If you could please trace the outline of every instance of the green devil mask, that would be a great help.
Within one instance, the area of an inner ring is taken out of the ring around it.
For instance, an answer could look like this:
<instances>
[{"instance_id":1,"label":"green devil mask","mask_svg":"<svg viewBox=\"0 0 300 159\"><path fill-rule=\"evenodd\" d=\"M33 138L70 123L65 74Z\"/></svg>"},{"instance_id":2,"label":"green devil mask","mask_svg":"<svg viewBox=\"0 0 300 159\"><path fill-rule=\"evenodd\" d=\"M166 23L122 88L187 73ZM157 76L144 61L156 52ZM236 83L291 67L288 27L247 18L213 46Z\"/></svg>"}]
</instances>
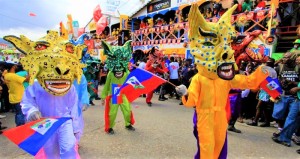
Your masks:
<instances>
[{"instance_id":1,"label":"green devil mask","mask_svg":"<svg viewBox=\"0 0 300 159\"><path fill-rule=\"evenodd\" d=\"M26 56L20 60L20 61L26 71L27 70L30 76L29 84L33 84L35 77L43 88L45 90L49 93L53 95L60 96L65 95L70 89L74 79L77 79L79 84L82 74L82 69L85 65L80 63L81 58L83 49L87 47L84 45L80 45L74 46L73 44L59 36L58 32L54 31L49 31L48 34L37 41L32 41L21 34L20 38L13 36L6 36L3 38L11 43L20 51Z\"/></svg>"},{"instance_id":2,"label":"green devil mask","mask_svg":"<svg viewBox=\"0 0 300 159\"><path fill-rule=\"evenodd\" d=\"M132 56L131 43L131 41L127 41L123 46L112 46L103 41L102 42L102 46L104 50L104 55L106 55L107 56L106 63L108 70L114 72L115 76L123 76L123 72L126 72L128 69L128 65L130 60Z\"/></svg>"}]
</instances>

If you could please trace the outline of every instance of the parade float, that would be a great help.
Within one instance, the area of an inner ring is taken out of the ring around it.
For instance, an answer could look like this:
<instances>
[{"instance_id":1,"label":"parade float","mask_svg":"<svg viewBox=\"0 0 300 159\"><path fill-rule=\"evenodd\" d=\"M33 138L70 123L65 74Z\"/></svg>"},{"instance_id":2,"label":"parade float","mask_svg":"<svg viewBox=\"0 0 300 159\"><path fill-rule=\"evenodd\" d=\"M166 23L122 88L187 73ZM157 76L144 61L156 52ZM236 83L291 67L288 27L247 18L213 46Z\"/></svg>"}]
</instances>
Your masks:
<instances>
[{"instance_id":1,"label":"parade float","mask_svg":"<svg viewBox=\"0 0 300 159\"><path fill-rule=\"evenodd\" d=\"M20 58L21 56L22 58L22 55L16 48L11 45L4 43L0 43L0 60L1 62L10 61L18 63Z\"/></svg>"},{"instance_id":2,"label":"parade float","mask_svg":"<svg viewBox=\"0 0 300 159\"><path fill-rule=\"evenodd\" d=\"M174 6L172 0L165 0L150 4L147 8L147 14L140 13L133 17L131 23L135 25L136 21L141 23L140 28L134 30L132 26L132 41L133 51L140 50L144 51L156 46L164 50L164 54L170 56L177 56L187 58L193 58L190 52L189 41L187 37L189 28L186 15L190 7L191 1L183 2L185 1L177 1ZM265 62L275 49L276 39L275 33L273 30L277 27L276 18L274 15L275 6L270 6L269 8L246 12L232 15L232 24L236 29L238 33L237 39L232 43L236 51L235 58L239 61L248 61L250 60L258 62ZM202 14L206 17L206 21L211 22L217 22L222 13L219 13L215 16L212 16L204 11L208 10L207 12L215 10L212 1L200 0L191 3L197 3ZM159 23L153 24L152 21L157 21L161 17L168 17L168 19L164 18L166 22L165 25L160 25ZM265 25L266 21L269 21L270 25ZM154 9L150 10L152 5ZM146 26L142 25L146 22Z\"/></svg>"},{"instance_id":3,"label":"parade float","mask_svg":"<svg viewBox=\"0 0 300 159\"><path fill-rule=\"evenodd\" d=\"M190 49L188 35L188 31L189 27L187 19L187 14L192 4L197 3L200 11L204 16L208 22L217 22L219 18L231 5L230 1L224 0L220 1L202 0L172 0L150 1L141 2L137 0L135 2L140 2L141 4L137 4L135 8L130 10L129 4L122 6L117 6L118 10L118 16L106 15L107 25L101 33L98 31L103 25L96 21L94 17L89 24L85 27L85 31L92 35L90 39L86 41L91 54L98 57L103 61L105 59L101 46L97 44L102 40L107 42L112 45L122 45L128 40L132 40L133 52L142 52L147 53L154 45L163 51L164 55L186 58L193 58ZM236 30L238 35L236 39L232 42L232 47L236 50L235 57L237 62L246 61L265 62L270 57L277 59L281 58L283 53L293 48L293 43L296 39L296 25L300 23L299 19L295 18L295 24L285 25L286 19L282 15L285 11L284 5L287 3L299 4L294 0L281 0L263 1L263 7L256 7L242 12L242 6L243 0L238 0L234 2L240 6L232 16L231 21ZM296 17L299 7L294 9L294 13L289 13L291 17ZM95 16L96 8L93 16Z\"/></svg>"}]
</instances>

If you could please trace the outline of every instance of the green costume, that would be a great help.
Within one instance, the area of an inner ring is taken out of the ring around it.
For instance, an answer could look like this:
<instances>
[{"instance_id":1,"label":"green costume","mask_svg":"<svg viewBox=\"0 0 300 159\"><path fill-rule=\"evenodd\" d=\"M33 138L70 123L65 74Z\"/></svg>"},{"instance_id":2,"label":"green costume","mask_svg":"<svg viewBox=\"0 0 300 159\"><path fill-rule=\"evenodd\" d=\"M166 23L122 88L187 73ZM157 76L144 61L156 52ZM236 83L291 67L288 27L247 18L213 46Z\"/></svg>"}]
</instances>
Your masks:
<instances>
[{"instance_id":1,"label":"green costume","mask_svg":"<svg viewBox=\"0 0 300 159\"><path fill-rule=\"evenodd\" d=\"M243 1L242 8L242 12L249 11L251 11L251 2L249 1L245 1L244 3Z\"/></svg>"},{"instance_id":2,"label":"green costume","mask_svg":"<svg viewBox=\"0 0 300 159\"><path fill-rule=\"evenodd\" d=\"M87 88L88 87L89 96L90 96L89 98L90 104L94 104L92 102L97 96L98 91L96 87L97 87L94 80L95 80L96 76L95 74L98 70L94 68L95 67L91 64L98 64L100 63L98 59L90 59L92 60L87 60L86 62L87 66L87 70L83 72L85 73L84 74L86 78L88 84Z\"/></svg>"},{"instance_id":3,"label":"green costume","mask_svg":"<svg viewBox=\"0 0 300 159\"><path fill-rule=\"evenodd\" d=\"M132 54L131 51L131 45L129 40L122 46L113 46L113 47L106 43L102 41L102 46L104 49L104 53L107 57L106 63L109 70L104 88L101 95L101 99L105 99L105 131L111 134L115 133L112 128L113 128L115 124L116 114L117 116L118 108L120 107L124 117L125 123L126 128L130 130L135 130L132 126L134 123L133 115L131 110L131 106L127 99L127 97L123 94L113 96L114 92L116 95L117 90L115 89L113 93L113 86L117 85L119 87L124 83L129 73L128 68L128 64ZM120 102L117 104L113 104L113 99L114 97L118 98Z\"/></svg>"}]
</instances>

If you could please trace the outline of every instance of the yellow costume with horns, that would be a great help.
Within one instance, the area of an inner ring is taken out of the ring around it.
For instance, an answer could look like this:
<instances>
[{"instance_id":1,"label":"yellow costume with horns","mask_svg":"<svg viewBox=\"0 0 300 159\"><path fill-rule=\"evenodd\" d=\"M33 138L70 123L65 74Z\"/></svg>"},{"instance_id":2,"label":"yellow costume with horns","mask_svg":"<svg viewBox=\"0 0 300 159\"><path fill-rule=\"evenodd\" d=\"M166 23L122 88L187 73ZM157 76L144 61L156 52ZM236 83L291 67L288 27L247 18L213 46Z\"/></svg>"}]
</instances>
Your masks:
<instances>
[{"instance_id":1,"label":"yellow costume with horns","mask_svg":"<svg viewBox=\"0 0 300 159\"><path fill-rule=\"evenodd\" d=\"M236 88L245 89L253 89L258 88L259 84L270 74L270 75L276 76L276 72L272 68L264 66L260 67L252 74L248 76L242 75L235 75L235 67L234 50L230 47L230 43L236 35L234 27L231 23L231 15L238 5L236 5L231 8L221 17L217 23L207 22L206 21L198 9L198 5L194 4L191 7L188 17L189 27L189 36L191 51L195 58L195 63L198 69L198 73L193 77L188 90L182 85L176 88L177 92L183 96L182 99L183 104L187 107L195 107L195 116L194 120L195 124L195 128L194 133L198 142L198 152L194 158L209 159L226 158L227 154L226 131L228 126L225 109L230 89Z\"/></svg>"}]
</instances>

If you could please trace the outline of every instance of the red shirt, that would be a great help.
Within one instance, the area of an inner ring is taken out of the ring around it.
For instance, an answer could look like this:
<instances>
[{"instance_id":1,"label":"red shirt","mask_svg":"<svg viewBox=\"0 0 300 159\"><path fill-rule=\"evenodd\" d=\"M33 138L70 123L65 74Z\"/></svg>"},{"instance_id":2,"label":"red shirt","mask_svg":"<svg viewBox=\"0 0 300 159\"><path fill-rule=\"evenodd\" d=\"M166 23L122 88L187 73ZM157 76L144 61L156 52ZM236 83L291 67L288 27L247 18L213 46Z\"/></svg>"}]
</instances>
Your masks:
<instances>
[{"instance_id":1,"label":"red shirt","mask_svg":"<svg viewBox=\"0 0 300 159\"><path fill-rule=\"evenodd\" d=\"M257 8L263 8L261 9L265 8L266 4L265 1L261 1L261 3L260 1L256 7Z\"/></svg>"}]
</instances>

